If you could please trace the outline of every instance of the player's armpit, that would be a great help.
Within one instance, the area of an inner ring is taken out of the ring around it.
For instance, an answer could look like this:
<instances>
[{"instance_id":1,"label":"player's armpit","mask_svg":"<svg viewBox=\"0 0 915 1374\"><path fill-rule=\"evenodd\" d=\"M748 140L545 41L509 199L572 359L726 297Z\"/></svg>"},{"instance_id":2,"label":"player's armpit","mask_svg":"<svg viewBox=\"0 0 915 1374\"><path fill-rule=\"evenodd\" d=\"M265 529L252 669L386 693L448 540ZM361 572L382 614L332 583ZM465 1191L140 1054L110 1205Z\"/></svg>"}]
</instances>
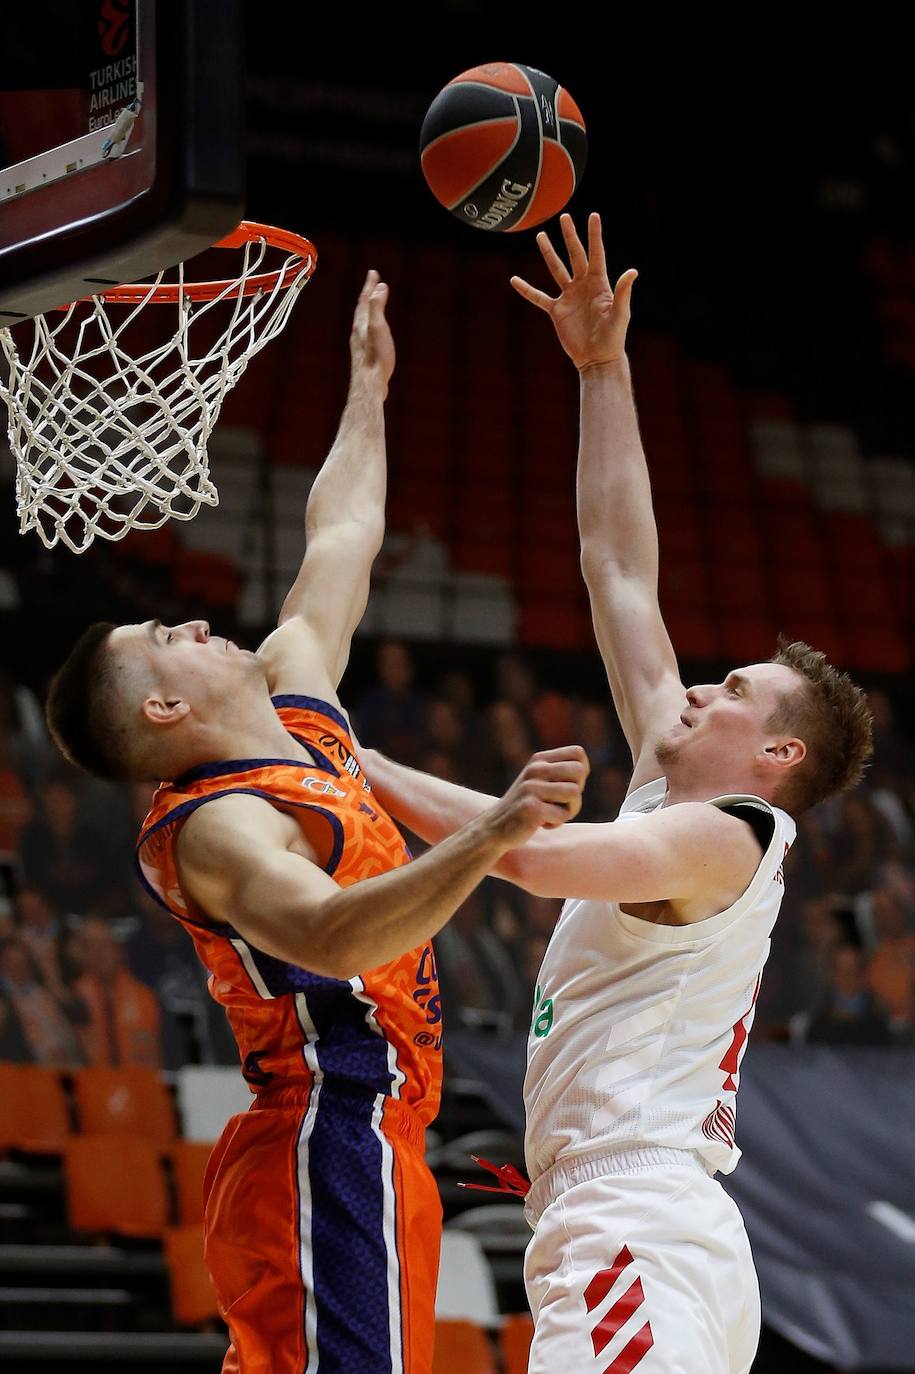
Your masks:
<instances>
[{"instance_id":1,"label":"player's armpit","mask_svg":"<svg viewBox=\"0 0 915 1374\"><path fill-rule=\"evenodd\" d=\"M494 872L537 895L633 903L664 901L688 903L721 897L727 906L748 887L760 862L760 847L748 824L705 803L685 803L662 809L633 823L625 821L600 824L572 824L554 832L536 834L526 845L505 855Z\"/></svg>"},{"instance_id":2,"label":"player's armpit","mask_svg":"<svg viewBox=\"0 0 915 1374\"><path fill-rule=\"evenodd\" d=\"M352 636L364 614L368 599L372 565L382 542L383 525L371 528L358 521L344 521L325 527L310 537L303 563L281 609L277 629L269 635L257 651L264 662L271 694L297 693L314 695L337 704L336 689L348 663Z\"/></svg>"},{"instance_id":3,"label":"player's armpit","mask_svg":"<svg viewBox=\"0 0 915 1374\"><path fill-rule=\"evenodd\" d=\"M337 976L337 956L333 948L332 923L325 919L327 902L339 893L338 885L313 861L289 848L294 843L304 848L306 842L296 821L259 797L235 794L213 800L196 810L185 823L177 840L176 857L182 890L213 924L226 923L266 954L328 976Z\"/></svg>"},{"instance_id":4,"label":"player's armpit","mask_svg":"<svg viewBox=\"0 0 915 1374\"><path fill-rule=\"evenodd\" d=\"M298 614L286 618L263 642L258 650L258 657L262 660L271 696L295 694L315 697L336 706L340 705L336 692L337 679L331 672L329 661L335 659L334 645L328 646L306 615Z\"/></svg>"}]
</instances>

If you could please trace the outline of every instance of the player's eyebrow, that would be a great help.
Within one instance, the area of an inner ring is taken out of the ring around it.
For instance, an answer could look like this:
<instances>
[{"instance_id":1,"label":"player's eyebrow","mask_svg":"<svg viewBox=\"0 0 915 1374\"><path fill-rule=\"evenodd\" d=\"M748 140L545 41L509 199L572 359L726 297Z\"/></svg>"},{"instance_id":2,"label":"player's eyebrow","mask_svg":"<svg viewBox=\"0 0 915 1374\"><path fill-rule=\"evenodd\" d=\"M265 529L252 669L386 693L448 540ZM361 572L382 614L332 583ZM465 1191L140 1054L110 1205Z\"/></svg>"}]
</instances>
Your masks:
<instances>
[{"instance_id":1,"label":"player's eyebrow","mask_svg":"<svg viewBox=\"0 0 915 1374\"><path fill-rule=\"evenodd\" d=\"M155 642L157 642L157 633L162 624L161 620L157 618L148 623L147 632L150 638Z\"/></svg>"},{"instance_id":2,"label":"player's eyebrow","mask_svg":"<svg viewBox=\"0 0 915 1374\"><path fill-rule=\"evenodd\" d=\"M742 673L734 672L729 674L725 684L736 685L748 693L751 689L751 685L749 680Z\"/></svg>"}]
</instances>

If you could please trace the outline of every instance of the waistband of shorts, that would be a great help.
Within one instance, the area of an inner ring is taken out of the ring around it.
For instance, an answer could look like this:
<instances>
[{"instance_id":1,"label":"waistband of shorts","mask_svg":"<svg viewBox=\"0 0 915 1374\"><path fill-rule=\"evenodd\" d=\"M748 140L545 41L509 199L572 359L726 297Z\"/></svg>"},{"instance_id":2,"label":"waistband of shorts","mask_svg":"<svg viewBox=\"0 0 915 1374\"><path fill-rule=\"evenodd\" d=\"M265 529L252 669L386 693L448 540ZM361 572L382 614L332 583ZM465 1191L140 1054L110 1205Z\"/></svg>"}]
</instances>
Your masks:
<instances>
[{"instance_id":1,"label":"waistband of shorts","mask_svg":"<svg viewBox=\"0 0 915 1374\"><path fill-rule=\"evenodd\" d=\"M408 1102L386 1096L383 1101L382 1118L387 1128L404 1140L420 1149L425 1145L425 1124L415 1109ZM309 1081L294 1084L260 1089L248 1110L254 1111L271 1110L306 1110L311 1099L312 1086ZM345 1114L350 1109L360 1108L363 1115L366 1105L377 1100L374 1095L343 1092L325 1082L320 1086L325 1108Z\"/></svg>"},{"instance_id":2,"label":"waistband of shorts","mask_svg":"<svg viewBox=\"0 0 915 1374\"><path fill-rule=\"evenodd\" d=\"M708 1169L698 1154L690 1150L651 1145L646 1145L617 1150L606 1150L582 1155L562 1157L534 1181L525 1199L525 1217L533 1228L544 1210L562 1194L579 1184L603 1177L632 1174L658 1168L687 1166L708 1177Z\"/></svg>"}]
</instances>

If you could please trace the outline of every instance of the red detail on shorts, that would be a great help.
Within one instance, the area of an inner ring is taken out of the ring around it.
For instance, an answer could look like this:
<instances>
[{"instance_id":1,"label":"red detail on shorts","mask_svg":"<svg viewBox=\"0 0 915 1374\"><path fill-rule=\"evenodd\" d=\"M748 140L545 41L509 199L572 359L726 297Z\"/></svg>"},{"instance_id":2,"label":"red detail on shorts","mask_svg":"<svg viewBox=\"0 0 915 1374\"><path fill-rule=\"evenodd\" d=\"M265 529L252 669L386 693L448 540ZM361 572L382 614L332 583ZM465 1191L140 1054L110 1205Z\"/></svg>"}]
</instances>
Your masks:
<instances>
[{"instance_id":1,"label":"red detail on shorts","mask_svg":"<svg viewBox=\"0 0 915 1374\"><path fill-rule=\"evenodd\" d=\"M650 1323L646 1323L626 1345L613 1362L604 1370L602 1374L629 1374L638 1365L654 1344Z\"/></svg>"},{"instance_id":2,"label":"red detail on shorts","mask_svg":"<svg viewBox=\"0 0 915 1374\"><path fill-rule=\"evenodd\" d=\"M706 1118L702 1125L703 1134L709 1139L719 1141L730 1148L734 1147L734 1134L736 1118L732 1108L718 1099L714 1108Z\"/></svg>"},{"instance_id":3,"label":"red detail on shorts","mask_svg":"<svg viewBox=\"0 0 915 1374\"><path fill-rule=\"evenodd\" d=\"M644 1294L641 1281L637 1276L634 1282L627 1290L608 1310L601 1320L593 1329L591 1334L595 1357L603 1350L616 1333L644 1302Z\"/></svg>"},{"instance_id":4,"label":"red detail on shorts","mask_svg":"<svg viewBox=\"0 0 915 1374\"><path fill-rule=\"evenodd\" d=\"M471 1159L499 1179L499 1186L459 1182L457 1186L469 1190L502 1193L525 1198L530 1189L531 1184L512 1163L498 1166L483 1158L471 1155Z\"/></svg>"},{"instance_id":5,"label":"red detail on shorts","mask_svg":"<svg viewBox=\"0 0 915 1374\"><path fill-rule=\"evenodd\" d=\"M619 1276L626 1267L633 1262L633 1258L627 1246L623 1246L610 1268L597 1272L585 1290L584 1296L587 1312L592 1311L606 1296Z\"/></svg>"}]
</instances>

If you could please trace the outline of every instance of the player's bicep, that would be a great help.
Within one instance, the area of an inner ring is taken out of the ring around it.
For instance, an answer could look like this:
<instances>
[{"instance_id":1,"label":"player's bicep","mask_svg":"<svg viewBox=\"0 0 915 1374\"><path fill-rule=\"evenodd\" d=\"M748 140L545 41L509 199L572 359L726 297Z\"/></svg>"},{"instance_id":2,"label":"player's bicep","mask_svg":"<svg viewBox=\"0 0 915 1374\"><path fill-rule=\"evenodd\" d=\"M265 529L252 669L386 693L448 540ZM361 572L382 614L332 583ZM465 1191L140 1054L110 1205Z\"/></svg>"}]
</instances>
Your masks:
<instances>
[{"instance_id":1,"label":"player's bicep","mask_svg":"<svg viewBox=\"0 0 915 1374\"><path fill-rule=\"evenodd\" d=\"M759 859L758 847L746 827L703 803L690 803L660 811L635 823L575 824L538 835L517 852L517 881L536 895L629 903L684 900L750 880Z\"/></svg>"},{"instance_id":2,"label":"player's bicep","mask_svg":"<svg viewBox=\"0 0 915 1374\"><path fill-rule=\"evenodd\" d=\"M209 803L190 816L179 837L176 854L182 886L198 910L216 924L227 924L262 952L320 973L328 972L327 925L323 920L326 905L339 891L337 885L313 862L289 849L292 821L263 799L235 794Z\"/></svg>"}]
</instances>

